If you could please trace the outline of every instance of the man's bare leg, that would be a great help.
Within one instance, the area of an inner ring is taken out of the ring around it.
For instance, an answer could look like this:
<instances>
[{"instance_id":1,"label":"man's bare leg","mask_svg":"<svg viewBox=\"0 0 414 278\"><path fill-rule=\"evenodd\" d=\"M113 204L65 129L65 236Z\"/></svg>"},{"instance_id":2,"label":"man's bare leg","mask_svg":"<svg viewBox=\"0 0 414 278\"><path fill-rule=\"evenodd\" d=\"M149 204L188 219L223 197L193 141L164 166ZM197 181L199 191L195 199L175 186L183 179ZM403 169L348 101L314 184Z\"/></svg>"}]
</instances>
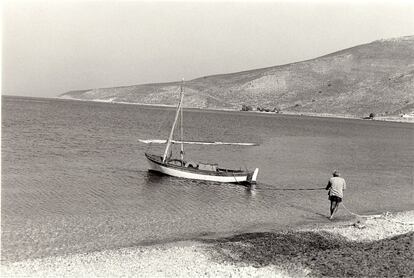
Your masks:
<instances>
[{"instance_id":1,"label":"man's bare leg","mask_svg":"<svg viewBox=\"0 0 414 278\"><path fill-rule=\"evenodd\" d=\"M331 212L330 219L333 219L334 215L336 212L339 206L339 203L335 201L332 201L331 204Z\"/></svg>"}]
</instances>

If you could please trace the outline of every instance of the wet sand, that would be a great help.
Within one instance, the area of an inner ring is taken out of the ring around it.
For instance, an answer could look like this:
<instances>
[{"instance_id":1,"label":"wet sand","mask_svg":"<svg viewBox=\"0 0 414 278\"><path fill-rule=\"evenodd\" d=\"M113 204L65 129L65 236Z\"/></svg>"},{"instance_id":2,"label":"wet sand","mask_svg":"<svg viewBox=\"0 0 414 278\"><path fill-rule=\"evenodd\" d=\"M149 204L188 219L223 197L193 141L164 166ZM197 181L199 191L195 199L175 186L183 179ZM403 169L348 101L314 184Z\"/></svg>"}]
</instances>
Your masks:
<instances>
[{"instance_id":1,"label":"wet sand","mask_svg":"<svg viewBox=\"0 0 414 278\"><path fill-rule=\"evenodd\" d=\"M82 254L76 254L15 262L2 262L2 277L131 277L260 277L347 276L391 276L410 277L414 276L414 250L413 246L414 232L414 210L398 213L378 216L370 218L356 218L346 221L333 221L327 224L310 225L283 231L247 233L223 238L197 241L187 241L143 247L135 247Z\"/></svg>"}]
</instances>

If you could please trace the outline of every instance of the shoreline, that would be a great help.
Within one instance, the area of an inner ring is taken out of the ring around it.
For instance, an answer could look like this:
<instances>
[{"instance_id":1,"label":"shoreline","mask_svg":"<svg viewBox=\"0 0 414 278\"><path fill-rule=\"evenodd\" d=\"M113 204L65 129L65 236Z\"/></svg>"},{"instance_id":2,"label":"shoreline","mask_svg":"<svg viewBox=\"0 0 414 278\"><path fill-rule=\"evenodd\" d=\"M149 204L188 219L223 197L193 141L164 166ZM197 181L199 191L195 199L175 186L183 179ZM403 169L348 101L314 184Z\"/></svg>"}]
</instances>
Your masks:
<instances>
[{"instance_id":1,"label":"shoreline","mask_svg":"<svg viewBox=\"0 0 414 278\"><path fill-rule=\"evenodd\" d=\"M332 118L344 119L363 120L378 121L410 123L414 123L414 117L388 116L378 116L372 119L368 119L353 115L343 114L320 113L306 112L283 111L278 113L274 112L252 111L244 111L233 109L229 109L223 108L219 109L209 108L189 108L183 107L189 109L208 111L233 112L243 112L260 114L265 115L280 115L303 116L309 117ZM90 100L79 99L68 97L56 97L52 99L65 100L70 100L92 102L102 103L117 104L122 104L143 106L156 107L165 108L163 107L171 108L175 108L177 105L151 104L142 103L126 102L119 102L111 100L98 100L100 99Z\"/></svg>"},{"instance_id":2,"label":"shoreline","mask_svg":"<svg viewBox=\"0 0 414 278\"><path fill-rule=\"evenodd\" d=\"M196 108L184 107L185 109L194 110L208 111L213 112L236 112L245 114L254 113L258 115L266 115L270 116L275 115L301 116L310 117L321 118L344 119L356 120L373 121L387 122L410 123L414 123L414 117L388 116L378 116L373 119L367 119L357 116L353 115L341 114L321 113L305 112L283 111L278 113L273 112L251 111L244 111L233 109L227 109L223 108L219 109L209 108ZM117 104L135 105L147 107L162 108L176 108L176 105L152 104L141 103L125 102L119 102L108 100L91 100L79 99L68 97L50 97L44 98L40 97L36 97L34 98L42 99L65 100L98 103ZM17 96L5 95L8 97L33 98L35 97L25 96Z\"/></svg>"},{"instance_id":3,"label":"shoreline","mask_svg":"<svg viewBox=\"0 0 414 278\"><path fill-rule=\"evenodd\" d=\"M131 276L146 277L150 276L163 277L215 277L219 276L234 277L266 277L341 276L410 276L414 274L412 259L414 252L412 240L414 236L414 210L366 218L359 217L346 221L335 221L325 224L314 224L281 231L253 232L213 239L183 241L147 246L139 246L112 250L98 251L90 253L51 257L9 263L3 261L1 272L7 277L21 276L36 277L74 277L78 276L99 277L127 277Z\"/></svg>"}]
</instances>

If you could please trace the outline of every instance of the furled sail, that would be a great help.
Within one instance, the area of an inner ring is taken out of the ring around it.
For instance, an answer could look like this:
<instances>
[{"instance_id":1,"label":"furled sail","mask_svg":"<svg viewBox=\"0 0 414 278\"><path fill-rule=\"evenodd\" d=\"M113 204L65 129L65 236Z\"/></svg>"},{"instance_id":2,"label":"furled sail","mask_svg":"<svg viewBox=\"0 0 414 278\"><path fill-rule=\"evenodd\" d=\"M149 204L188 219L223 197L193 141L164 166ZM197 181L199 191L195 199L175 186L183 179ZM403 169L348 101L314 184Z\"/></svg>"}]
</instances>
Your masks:
<instances>
[{"instance_id":1,"label":"furled sail","mask_svg":"<svg viewBox=\"0 0 414 278\"><path fill-rule=\"evenodd\" d=\"M153 143L156 144L164 144L168 141L164 139L156 139L144 140L140 139L138 140L142 143L149 144Z\"/></svg>"},{"instance_id":2,"label":"furled sail","mask_svg":"<svg viewBox=\"0 0 414 278\"><path fill-rule=\"evenodd\" d=\"M204 145L231 145L250 146L256 146L259 144L255 143L242 143L222 142L219 141L217 142L195 141L185 141L175 140L171 140L171 143L178 144L185 144ZM148 144L154 143L155 144L163 144L167 143L167 140L158 139L154 139L146 140L139 139L140 142Z\"/></svg>"}]
</instances>

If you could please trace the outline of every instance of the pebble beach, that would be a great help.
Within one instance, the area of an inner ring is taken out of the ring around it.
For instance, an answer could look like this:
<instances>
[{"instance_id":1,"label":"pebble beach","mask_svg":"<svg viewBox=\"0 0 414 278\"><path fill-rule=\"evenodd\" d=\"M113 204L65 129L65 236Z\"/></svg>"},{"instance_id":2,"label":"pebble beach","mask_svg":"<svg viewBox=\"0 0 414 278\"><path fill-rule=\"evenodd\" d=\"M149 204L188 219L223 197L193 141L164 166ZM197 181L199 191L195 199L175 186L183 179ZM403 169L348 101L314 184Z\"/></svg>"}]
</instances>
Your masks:
<instances>
[{"instance_id":1,"label":"pebble beach","mask_svg":"<svg viewBox=\"0 0 414 278\"><path fill-rule=\"evenodd\" d=\"M329 223L298 227L290 230L246 233L223 238L194 241L185 241L156 245L134 247L81 254L75 254L14 262L2 261L1 272L2 277L273 277L366 276L387 276L414 277L414 250L413 246L414 232L414 210L396 213L379 215L371 217L358 217L345 221L333 221Z\"/></svg>"}]
</instances>

